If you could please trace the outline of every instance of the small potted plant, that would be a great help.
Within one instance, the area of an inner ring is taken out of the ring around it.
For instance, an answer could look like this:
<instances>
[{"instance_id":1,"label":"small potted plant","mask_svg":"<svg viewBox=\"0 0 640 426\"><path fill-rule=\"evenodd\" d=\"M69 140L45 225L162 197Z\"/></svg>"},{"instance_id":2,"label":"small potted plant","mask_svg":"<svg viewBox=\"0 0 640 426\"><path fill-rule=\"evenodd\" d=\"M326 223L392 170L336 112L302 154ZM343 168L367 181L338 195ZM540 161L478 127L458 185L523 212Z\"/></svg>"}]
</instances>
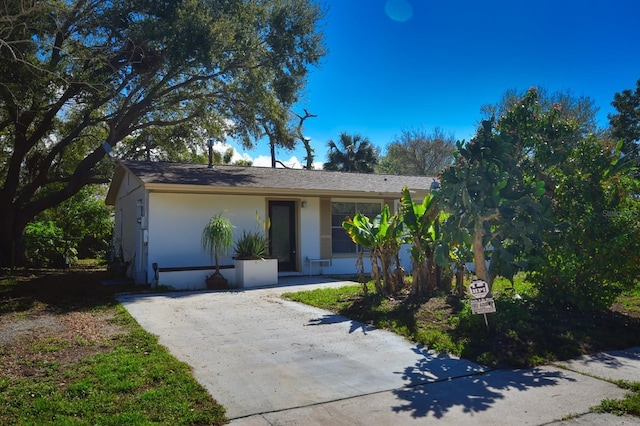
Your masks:
<instances>
[{"instance_id":1,"label":"small potted plant","mask_svg":"<svg viewBox=\"0 0 640 426\"><path fill-rule=\"evenodd\" d=\"M245 260L253 260L262 259L268 255L268 241L262 232L258 231L251 231L243 230L242 234L235 244L234 249L234 259Z\"/></svg>"},{"instance_id":2,"label":"small potted plant","mask_svg":"<svg viewBox=\"0 0 640 426\"><path fill-rule=\"evenodd\" d=\"M219 289L226 288L227 284L227 279L220 273L219 256L227 254L233 243L232 225L230 221L222 216L221 212L212 217L204 228L202 233L201 240L202 248L215 262L215 272L206 278L207 286L208 289Z\"/></svg>"},{"instance_id":3,"label":"small potted plant","mask_svg":"<svg viewBox=\"0 0 640 426\"><path fill-rule=\"evenodd\" d=\"M273 258L269 258L269 243L263 228L254 231L244 230L242 234L235 243L234 250L234 262L236 277L236 283L239 287L243 288L277 284L278 280L277 275L277 259Z\"/></svg>"}]
</instances>

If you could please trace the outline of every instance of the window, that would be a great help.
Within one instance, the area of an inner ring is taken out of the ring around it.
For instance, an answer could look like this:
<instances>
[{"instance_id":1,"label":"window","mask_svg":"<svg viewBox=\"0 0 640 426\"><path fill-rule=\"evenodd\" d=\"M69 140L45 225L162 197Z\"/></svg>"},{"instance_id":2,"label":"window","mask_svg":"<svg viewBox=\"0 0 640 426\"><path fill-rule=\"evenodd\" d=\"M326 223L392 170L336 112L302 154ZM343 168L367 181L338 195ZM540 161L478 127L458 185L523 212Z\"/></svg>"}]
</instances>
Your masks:
<instances>
[{"instance_id":1,"label":"window","mask_svg":"<svg viewBox=\"0 0 640 426\"><path fill-rule=\"evenodd\" d=\"M358 212L372 219L380 213L382 209L381 203L369 203L337 202L331 202L332 252L335 254L356 254L361 248L353 242L342 226L342 222L348 217L352 218Z\"/></svg>"}]
</instances>

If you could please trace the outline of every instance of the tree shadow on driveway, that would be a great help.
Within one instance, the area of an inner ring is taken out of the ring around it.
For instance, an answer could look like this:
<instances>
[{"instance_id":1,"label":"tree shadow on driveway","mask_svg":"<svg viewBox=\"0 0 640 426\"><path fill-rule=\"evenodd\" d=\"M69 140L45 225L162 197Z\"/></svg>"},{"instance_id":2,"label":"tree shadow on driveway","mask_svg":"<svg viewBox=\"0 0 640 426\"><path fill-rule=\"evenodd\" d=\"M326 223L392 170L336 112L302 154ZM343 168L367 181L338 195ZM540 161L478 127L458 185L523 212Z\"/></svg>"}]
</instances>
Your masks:
<instances>
[{"instance_id":1,"label":"tree shadow on driveway","mask_svg":"<svg viewBox=\"0 0 640 426\"><path fill-rule=\"evenodd\" d=\"M576 359L576 361L580 362L586 365L593 364L597 364L605 367L614 369L623 367L625 364L624 359L636 362L640 361L640 347L623 350L604 352L583 356Z\"/></svg>"},{"instance_id":2,"label":"tree shadow on driveway","mask_svg":"<svg viewBox=\"0 0 640 426\"><path fill-rule=\"evenodd\" d=\"M430 374L438 375L433 369L434 365L444 368L455 360L445 354L434 354L427 351L422 346L415 346L414 351L424 353L424 358L398 374L403 374L403 379L408 380L410 384L403 388L392 391L398 399L406 402L392 408L394 412L411 412L412 417L417 418L431 416L438 419L454 408L461 407L464 413L476 413L489 409L498 401L505 399L507 392L522 392L535 388L558 386L563 383L577 381L562 372L542 369L499 370L477 373L458 378L428 383ZM433 363L438 359L443 362Z\"/></svg>"},{"instance_id":3,"label":"tree shadow on driveway","mask_svg":"<svg viewBox=\"0 0 640 426\"><path fill-rule=\"evenodd\" d=\"M371 331L376 330L376 327L371 326L361 322L353 320L344 316L335 314L326 314L321 317L309 320L308 326L314 326L334 324L346 322L350 322L350 326L349 333L352 333L361 330L364 335Z\"/></svg>"}]
</instances>

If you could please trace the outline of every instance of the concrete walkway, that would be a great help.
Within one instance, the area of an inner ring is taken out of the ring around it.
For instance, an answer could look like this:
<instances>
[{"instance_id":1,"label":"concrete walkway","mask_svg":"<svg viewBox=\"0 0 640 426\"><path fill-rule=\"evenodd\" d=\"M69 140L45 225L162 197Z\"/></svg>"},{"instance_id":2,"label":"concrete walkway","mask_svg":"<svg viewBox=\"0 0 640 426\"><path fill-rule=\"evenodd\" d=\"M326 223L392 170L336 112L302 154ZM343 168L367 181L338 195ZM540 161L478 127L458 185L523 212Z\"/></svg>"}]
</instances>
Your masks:
<instances>
[{"instance_id":1,"label":"concrete walkway","mask_svg":"<svg viewBox=\"0 0 640 426\"><path fill-rule=\"evenodd\" d=\"M594 377L640 381L640 348L585 357L560 365L521 370L489 370L471 362L431 352L391 333L375 329L333 313L280 299L281 292L324 287L335 287L354 283L336 282L317 283L317 278L298 277L287 281L291 285L274 288L241 291L177 293L120 296L119 300L143 328L160 337L159 341L179 359L192 366L194 377L225 407L233 425L377 425L426 424L436 420L443 424L547 424L555 422L568 425L640 425L639 418L584 414L604 398L623 398L625 391L606 381Z\"/></svg>"}]
</instances>

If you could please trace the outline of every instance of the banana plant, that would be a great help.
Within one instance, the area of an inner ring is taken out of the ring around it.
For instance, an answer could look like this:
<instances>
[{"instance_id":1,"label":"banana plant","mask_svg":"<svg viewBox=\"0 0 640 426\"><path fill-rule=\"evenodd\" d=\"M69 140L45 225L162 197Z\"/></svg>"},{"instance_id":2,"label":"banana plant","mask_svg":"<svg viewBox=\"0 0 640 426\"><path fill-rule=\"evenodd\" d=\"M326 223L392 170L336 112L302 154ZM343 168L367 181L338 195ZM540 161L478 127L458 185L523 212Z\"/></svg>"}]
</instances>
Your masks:
<instances>
[{"instance_id":1,"label":"banana plant","mask_svg":"<svg viewBox=\"0 0 640 426\"><path fill-rule=\"evenodd\" d=\"M375 283L376 293L382 295L388 295L396 292L402 284L403 275L398 256L401 240L402 224L397 215L390 215L389 207L385 205L381 213L371 220L366 216L358 212L354 216L343 221L342 225L352 241L361 246L359 262L361 265L365 250L369 251L371 262L371 276ZM391 270L394 263L395 269Z\"/></svg>"},{"instance_id":2,"label":"banana plant","mask_svg":"<svg viewBox=\"0 0 640 426\"><path fill-rule=\"evenodd\" d=\"M437 244L439 240L438 223L439 219L438 196L433 194L427 195L420 205L413 202L409 189L405 187L402 191L401 203L402 207L402 219L405 226L406 240L412 245L410 250L412 261L413 273L412 293L419 295L429 295L437 287L437 278L435 257Z\"/></svg>"}]
</instances>

